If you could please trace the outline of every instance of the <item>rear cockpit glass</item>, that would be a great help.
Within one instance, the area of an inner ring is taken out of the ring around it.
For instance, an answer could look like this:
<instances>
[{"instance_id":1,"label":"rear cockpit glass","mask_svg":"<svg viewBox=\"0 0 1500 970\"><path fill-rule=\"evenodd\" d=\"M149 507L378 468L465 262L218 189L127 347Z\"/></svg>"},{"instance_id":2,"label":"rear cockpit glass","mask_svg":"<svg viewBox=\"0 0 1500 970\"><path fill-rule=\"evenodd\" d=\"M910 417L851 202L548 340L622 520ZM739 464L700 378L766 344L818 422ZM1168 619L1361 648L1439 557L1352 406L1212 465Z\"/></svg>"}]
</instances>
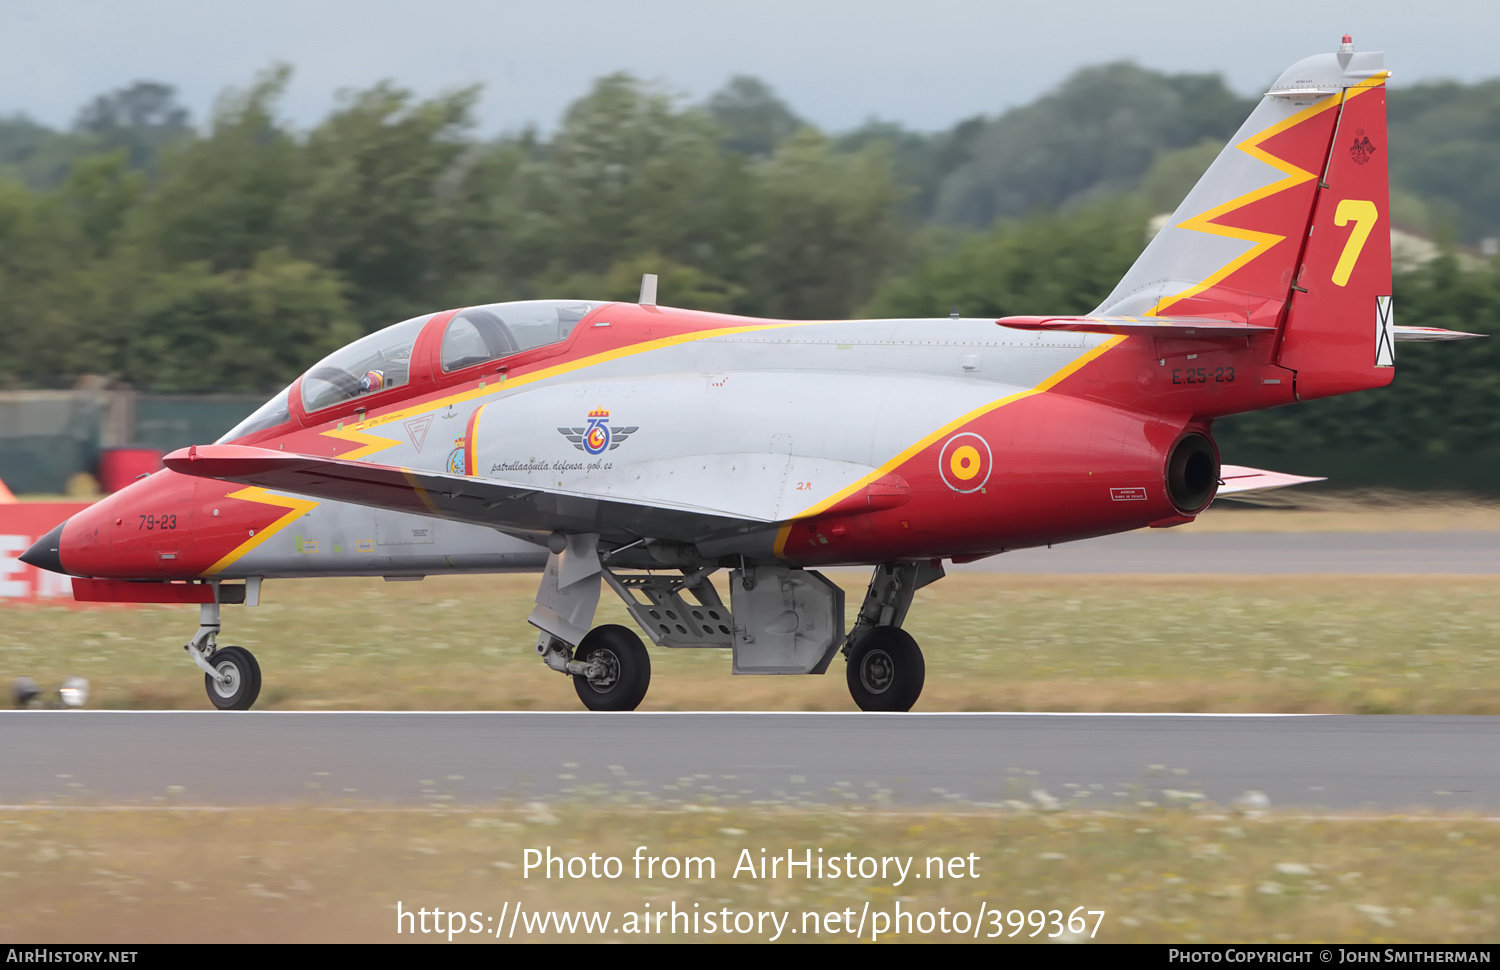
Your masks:
<instances>
[{"instance_id":1,"label":"rear cockpit glass","mask_svg":"<svg viewBox=\"0 0 1500 970\"><path fill-rule=\"evenodd\" d=\"M451 372L566 339L578 322L602 304L594 302L557 300L539 300L501 303L469 308L455 315L446 327L441 348L443 372Z\"/></svg>"},{"instance_id":2,"label":"rear cockpit glass","mask_svg":"<svg viewBox=\"0 0 1500 970\"><path fill-rule=\"evenodd\" d=\"M286 423L290 420L290 385L269 400L219 439L216 443L225 443Z\"/></svg>"},{"instance_id":3,"label":"rear cockpit glass","mask_svg":"<svg viewBox=\"0 0 1500 970\"><path fill-rule=\"evenodd\" d=\"M407 384L410 379L412 349L419 333L433 315L429 314L393 325L341 348L310 369L302 378L301 391L304 410L314 412L365 395Z\"/></svg>"}]
</instances>

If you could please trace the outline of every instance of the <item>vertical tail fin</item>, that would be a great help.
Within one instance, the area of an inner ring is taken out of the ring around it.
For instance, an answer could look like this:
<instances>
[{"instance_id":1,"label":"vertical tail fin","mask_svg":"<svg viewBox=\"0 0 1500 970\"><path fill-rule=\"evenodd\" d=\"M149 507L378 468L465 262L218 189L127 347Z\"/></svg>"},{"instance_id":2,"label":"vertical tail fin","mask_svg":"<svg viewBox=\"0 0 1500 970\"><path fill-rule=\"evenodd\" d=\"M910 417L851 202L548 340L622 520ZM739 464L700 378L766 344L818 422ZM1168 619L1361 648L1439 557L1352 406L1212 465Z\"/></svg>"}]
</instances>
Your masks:
<instances>
[{"instance_id":1,"label":"vertical tail fin","mask_svg":"<svg viewBox=\"0 0 1500 970\"><path fill-rule=\"evenodd\" d=\"M1389 336L1390 266L1383 53L1355 53L1347 37L1338 52L1306 58L1283 73L1218 158L1095 314L1118 316L1173 315L1228 319L1281 330L1272 348L1273 361L1296 372L1297 397L1304 399L1388 384L1392 375Z\"/></svg>"}]
</instances>

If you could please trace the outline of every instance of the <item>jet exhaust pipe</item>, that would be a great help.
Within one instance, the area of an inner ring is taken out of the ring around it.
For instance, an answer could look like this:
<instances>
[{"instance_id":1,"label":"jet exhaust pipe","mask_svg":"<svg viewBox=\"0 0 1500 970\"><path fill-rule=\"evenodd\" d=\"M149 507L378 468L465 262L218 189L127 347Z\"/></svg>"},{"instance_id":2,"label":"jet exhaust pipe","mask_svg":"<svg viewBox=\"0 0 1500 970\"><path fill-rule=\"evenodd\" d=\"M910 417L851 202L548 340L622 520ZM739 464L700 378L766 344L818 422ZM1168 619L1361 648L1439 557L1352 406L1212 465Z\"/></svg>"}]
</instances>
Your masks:
<instances>
[{"instance_id":1,"label":"jet exhaust pipe","mask_svg":"<svg viewBox=\"0 0 1500 970\"><path fill-rule=\"evenodd\" d=\"M1207 435L1192 431L1179 439L1169 453L1166 468L1166 485L1168 494L1175 507L1182 513L1192 515L1203 511L1211 502L1217 490L1220 473L1220 464L1216 447Z\"/></svg>"}]
</instances>

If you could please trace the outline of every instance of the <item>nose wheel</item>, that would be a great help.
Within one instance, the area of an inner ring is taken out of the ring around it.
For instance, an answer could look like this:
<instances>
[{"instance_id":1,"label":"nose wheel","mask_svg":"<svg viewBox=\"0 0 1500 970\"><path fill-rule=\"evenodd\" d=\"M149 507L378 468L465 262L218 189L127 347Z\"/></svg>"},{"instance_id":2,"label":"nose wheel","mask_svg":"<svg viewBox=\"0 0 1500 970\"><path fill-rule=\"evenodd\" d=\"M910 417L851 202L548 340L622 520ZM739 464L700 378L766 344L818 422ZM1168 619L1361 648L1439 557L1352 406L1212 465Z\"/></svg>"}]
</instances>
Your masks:
<instances>
[{"instance_id":1,"label":"nose wheel","mask_svg":"<svg viewBox=\"0 0 1500 970\"><path fill-rule=\"evenodd\" d=\"M895 627L876 627L861 636L850 650L847 663L847 683L852 697L861 710L873 712L904 712L910 710L920 696L925 680L925 662L916 641L902 629Z\"/></svg>"},{"instance_id":2,"label":"nose wheel","mask_svg":"<svg viewBox=\"0 0 1500 970\"><path fill-rule=\"evenodd\" d=\"M204 673L205 688L211 702L220 710L249 710L258 697L261 687L261 673L257 662L250 651L238 646L227 646L217 650L207 658L207 664L215 670L214 674Z\"/></svg>"}]
</instances>

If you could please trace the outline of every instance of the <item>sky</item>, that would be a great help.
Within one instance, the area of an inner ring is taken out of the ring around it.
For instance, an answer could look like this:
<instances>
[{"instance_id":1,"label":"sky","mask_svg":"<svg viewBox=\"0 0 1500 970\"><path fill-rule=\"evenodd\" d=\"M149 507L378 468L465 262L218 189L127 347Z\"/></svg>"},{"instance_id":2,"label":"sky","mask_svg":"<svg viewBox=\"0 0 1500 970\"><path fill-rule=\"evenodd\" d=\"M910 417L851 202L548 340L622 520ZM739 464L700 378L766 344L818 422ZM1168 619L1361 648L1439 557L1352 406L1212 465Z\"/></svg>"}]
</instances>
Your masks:
<instances>
[{"instance_id":1,"label":"sky","mask_svg":"<svg viewBox=\"0 0 1500 970\"><path fill-rule=\"evenodd\" d=\"M1170 0L1026 0L755 0L749 4L702 0L406 0L0 0L0 115L20 112L51 126L68 126L86 100L144 78L172 84L199 123L225 88L242 88L276 61L292 64L295 76L281 107L292 123L309 128L333 108L338 92L390 80L423 96L476 83L484 87L478 114L481 133L553 128L567 105L600 76L625 70L689 101L702 101L734 74L752 74L768 82L801 116L829 131L847 130L874 116L928 132L1030 101L1083 66L1125 59L1162 72L1220 72L1240 93L1257 93L1284 68L1306 55L1333 49L1346 31L1361 50L1385 50L1395 86L1438 77L1470 81L1500 76L1500 4L1492 0L1300 0L1291 4Z\"/></svg>"}]
</instances>

